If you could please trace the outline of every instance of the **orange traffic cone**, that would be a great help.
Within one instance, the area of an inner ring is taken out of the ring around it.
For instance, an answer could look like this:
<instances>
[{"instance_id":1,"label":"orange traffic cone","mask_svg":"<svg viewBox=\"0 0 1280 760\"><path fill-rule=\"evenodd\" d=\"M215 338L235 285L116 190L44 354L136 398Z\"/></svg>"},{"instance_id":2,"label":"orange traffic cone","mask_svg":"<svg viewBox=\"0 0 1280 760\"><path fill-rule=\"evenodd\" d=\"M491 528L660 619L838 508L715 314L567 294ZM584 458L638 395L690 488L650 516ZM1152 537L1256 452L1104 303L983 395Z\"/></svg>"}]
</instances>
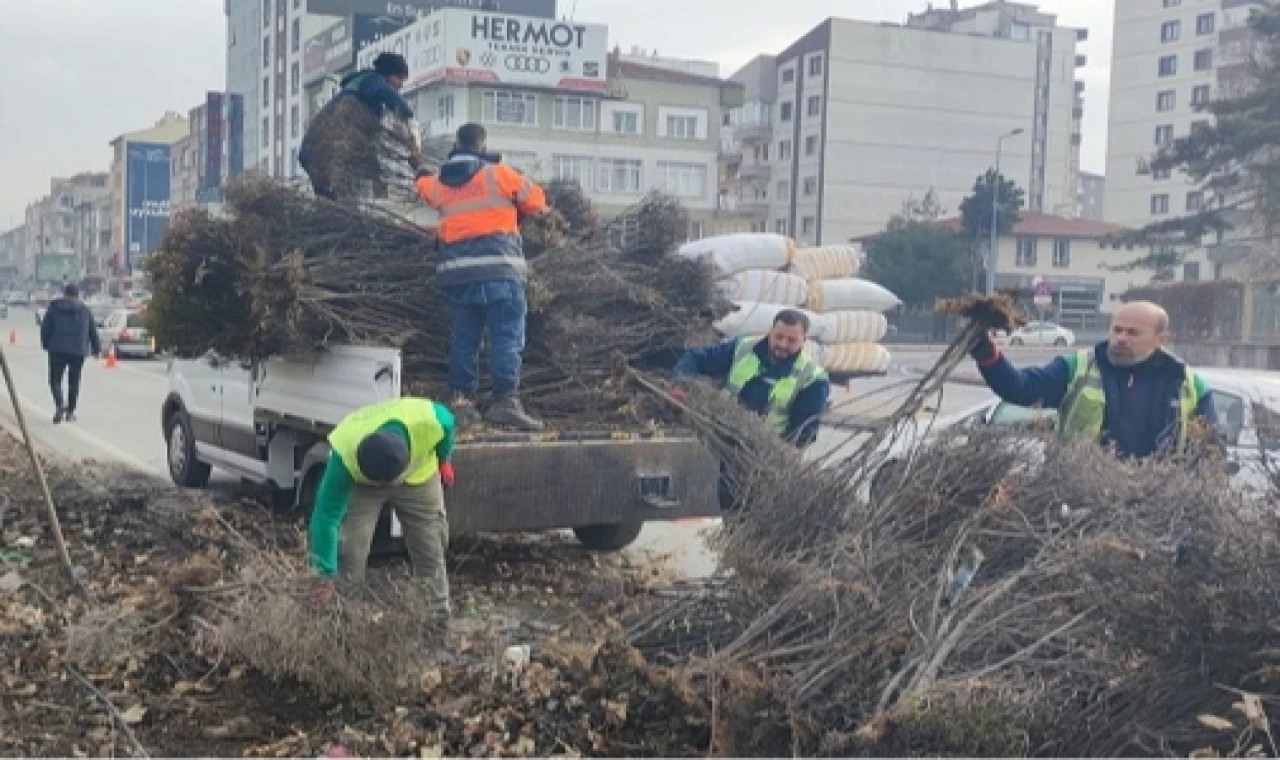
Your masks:
<instances>
[{"instance_id":1,"label":"orange traffic cone","mask_svg":"<svg viewBox=\"0 0 1280 760\"><path fill-rule=\"evenodd\" d=\"M118 363L115 346L113 345L108 348L104 368L107 369L115 369Z\"/></svg>"}]
</instances>

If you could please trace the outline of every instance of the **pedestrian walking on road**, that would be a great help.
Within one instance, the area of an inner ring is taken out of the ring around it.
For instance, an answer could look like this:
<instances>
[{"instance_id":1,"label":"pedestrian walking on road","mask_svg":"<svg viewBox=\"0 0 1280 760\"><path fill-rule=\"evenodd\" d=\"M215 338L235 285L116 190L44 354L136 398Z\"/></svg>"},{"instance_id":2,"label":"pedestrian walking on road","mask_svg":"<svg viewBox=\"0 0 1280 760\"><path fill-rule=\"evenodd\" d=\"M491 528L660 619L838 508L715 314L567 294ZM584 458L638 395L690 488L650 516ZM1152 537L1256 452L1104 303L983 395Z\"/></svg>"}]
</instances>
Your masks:
<instances>
[{"instance_id":1,"label":"pedestrian walking on road","mask_svg":"<svg viewBox=\"0 0 1280 760\"><path fill-rule=\"evenodd\" d=\"M422 398L401 398L364 407L348 415L329 435L331 454L317 492L310 525L312 567L326 579L338 574L359 580L364 576L373 538L383 506L389 503L400 522L415 573L424 577L432 624L442 627L448 624L450 606L445 557L449 536L443 488L453 486L454 472L450 459L456 439L453 414L441 404ZM332 594L331 581L325 580L317 591L321 599Z\"/></svg>"},{"instance_id":2,"label":"pedestrian walking on road","mask_svg":"<svg viewBox=\"0 0 1280 760\"><path fill-rule=\"evenodd\" d=\"M67 284L62 297L51 301L41 323L41 347L48 353L49 383L56 410L53 420L54 424L74 421L79 396L82 372L86 357L91 354L96 360L101 354L100 340L92 313L79 297L79 288L74 284ZM64 374L67 378L67 393L64 400L62 386Z\"/></svg>"}]
</instances>

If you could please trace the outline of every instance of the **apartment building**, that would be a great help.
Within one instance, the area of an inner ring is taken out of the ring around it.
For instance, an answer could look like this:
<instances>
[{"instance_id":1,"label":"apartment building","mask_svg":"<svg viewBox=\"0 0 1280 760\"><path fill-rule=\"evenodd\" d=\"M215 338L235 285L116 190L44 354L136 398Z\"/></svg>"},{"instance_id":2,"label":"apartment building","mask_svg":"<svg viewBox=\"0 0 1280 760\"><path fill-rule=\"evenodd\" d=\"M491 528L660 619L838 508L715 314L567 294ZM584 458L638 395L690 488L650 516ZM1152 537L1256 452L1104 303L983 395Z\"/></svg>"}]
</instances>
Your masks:
<instances>
[{"instance_id":1,"label":"apartment building","mask_svg":"<svg viewBox=\"0 0 1280 760\"><path fill-rule=\"evenodd\" d=\"M1239 46L1247 37L1246 23L1251 9L1265 5L1258 0L1128 0L1116 3L1107 161L1106 219L1135 228L1196 212L1211 199L1181 172L1152 171L1147 161L1163 146L1209 122L1211 117L1196 108L1218 96L1240 65ZM1181 271L1173 273L1177 279L1210 279L1222 275L1222 261L1212 261L1204 248L1188 251Z\"/></svg>"},{"instance_id":2,"label":"apartment building","mask_svg":"<svg viewBox=\"0 0 1280 760\"><path fill-rule=\"evenodd\" d=\"M39 283L53 283L77 280L84 274L99 274L109 251L110 233L109 175L105 173L83 173L70 177L51 179L49 194L28 205L25 216L25 242L13 264L24 277Z\"/></svg>"},{"instance_id":3,"label":"apartment building","mask_svg":"<svg viewBox=\"0 0 1280 760\"><path fill-rule=\"evenodd\" d=\"M1079 155L1082 86L1075 79L1076 68L1085 62L1075 51L1085 31L1057 26L1056 17L1038 12L1034 6L1000 1L961 11L931 11L910 18L905 26L831 18L776 56L759 56L730 79L744 85L746 101L741 111L730 115L727 164L738 166L736 175L730 170L726 195L733 206L757 213L756 227L787 233L807 244L840 242L878 232L905 202L933 190L945 207L954 210L971 191L975 178L1000 161L1001 171L1026 191L1029 209L1074 214Z\"/></svg>"},{"instance_id":4,"label":"apartment building","mask_svg":"<svg viewBox=\"0 0 1280 760\"><path fill-rule=\"evenodd\" d=\"M113 153L109 176L110 206L110 235L113 267L128 272L136 271L141 259L156 248L167 226L170 210L170 184L172 145L189 135L188 119L177 112L168 112L150 128L124 134L111 141Z\"/></svg>"},{"instance_id":5,"label":"apartment building","mask_svg":"<svg viewBox=\"0 0 1280 760\"><path fill-rule=\"evenodd\" d=\"M1077 191L1077 202L1074 217L1099 221L1105 218L1106 179L1104 175L1081 171L1078 178Z\"/></svg>"}]
</instances>

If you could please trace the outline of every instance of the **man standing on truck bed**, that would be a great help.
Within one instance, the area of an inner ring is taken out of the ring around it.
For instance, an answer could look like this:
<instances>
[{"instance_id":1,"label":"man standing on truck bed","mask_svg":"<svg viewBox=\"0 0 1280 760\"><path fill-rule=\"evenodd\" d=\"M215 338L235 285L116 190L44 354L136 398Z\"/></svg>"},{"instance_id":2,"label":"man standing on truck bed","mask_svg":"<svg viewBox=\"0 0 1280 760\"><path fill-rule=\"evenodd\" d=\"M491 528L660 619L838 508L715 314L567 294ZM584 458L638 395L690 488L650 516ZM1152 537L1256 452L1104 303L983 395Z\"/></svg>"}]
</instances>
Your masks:
<instances>
[{"instance_id":1,"label":"man standing on truck bed","mask_svg":"<svg viewBox=\"0 0 1280 760\"><path fill-rule=\"evenodd\" d=\"M723 386L743 406L760 414L773 429L786 440L800 448L808 447L816 440L820 424L820 416L825 409L830 393L830 383L826 372L805 349L809 324L809 318L801 311L787 309L778 313L769 333L763 337L743 337L726 340L712 346L687 352L675 366L676 384L671 394L684 402L688 397L685 385L699 374L723 379Z\"/></svg>"},{"instance_id":2,"label":"man standing on truck bed","mask_svg":"<svg viewBox=\"0 0 1280 760\"><path fill-rule=\"evenodd\" d=\"M384 504L390 504L400 522L415 573L424 577L434 625L446 625L451 614L445 560L449 532L442 486L452 487L455 475L450 460L455 441L454 417L445 406L427 399L407 397L370 405L352 412L329 434L330 457L317 492L310 524L311 554L313 569L326 578L338 573L362 581L375 531Z\"/></svg>"},{"instance_id":3,"label":"man standing on truck bed","mask_svg":"<svg viewBox=\"0 0 1280 760\"><path fill-rule=\"evenodd\" d=\"M41 345L48 355L49 383L56 410L53 420L54 424L74 421L78 401L83 365L90 352L96 359L101 353L100 339L91 310L79 299L79 288L74 284L66 284L62 298L51 301L40 325ZM67 394L64 401L62 382L65 374L68 379Z\"/></svg>"},{"instance_id":4,"label":"man standing on truck bed","mask_svg":"<svg viewBox=\"0 0 1280 760\"><path fill-rule=\"evenodd\" d=\"M525 412L517 396L526 334L527 303L524 288L528 269L519 228L519 214L540 215L550 211L542 188L486 151L486 132L480 124L468 123L458 129L455 146L437 174L421 173L416 184L420 197L440 214L438 281L445 294L452 331L452 343L449 358L449 381L454 394L453 407L462 428L479 421L475 400L479 385L479 353L484 333L488 329L493 398L485 416L486 421L527 431L541 431L543 424Z\"/></svg>"},{"instance_id":5,"label":"man standing on truck bed","mask_svg":"<svg viewBox=\"0 0 1280 760\"><path fill-rule=\"evenodd\" d=\"M409 75L407 62L402 55L384 52L373 61L373 68L352 73L342 79L339 92L313 118L299 147L298 160L310 179L316 196L334 200L351 193L352 180L375 179L382 172L376 145L382 120L388 113L396 118L410 150L409 163L416 170L421 164L421 135L413 111L400 93ZM342 118L341 110L352 102L359 102L373 118L352 120ZM351 130L359 128L367 119L368 134L350 134Z\"/></svg>"}]
</instances>

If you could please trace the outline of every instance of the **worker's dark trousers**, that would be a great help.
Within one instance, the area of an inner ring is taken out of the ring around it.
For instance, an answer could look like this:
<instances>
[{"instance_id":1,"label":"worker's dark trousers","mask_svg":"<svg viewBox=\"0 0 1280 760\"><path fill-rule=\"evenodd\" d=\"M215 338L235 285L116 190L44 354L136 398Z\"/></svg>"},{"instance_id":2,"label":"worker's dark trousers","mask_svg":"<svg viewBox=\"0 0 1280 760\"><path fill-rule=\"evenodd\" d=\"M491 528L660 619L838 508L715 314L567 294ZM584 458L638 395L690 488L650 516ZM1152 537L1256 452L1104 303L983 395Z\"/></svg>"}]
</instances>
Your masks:
<instances>
[{"instance_id":1,"label":"worker's dark trousers","mask_svg":"<svg viewBox=\"0 0 1280 760\"><path fill-rule=\"evenodd\" d=\"M77 407L83 366L86 358L80 355L51 352L48 355L49 371L49 382L53 398L57 410L74 413ZM64 374L68 379L68 391L65 402L62 391L62 385Z\"/></svg>"},{"instance_id":2,"label":"worker's dark trousers","mask_svg":"<svg viewBox=\"0 0 1280 760\"><path fill-rule=\"evenodd\" d=\"M447 298L447 312L451 324L452 338L449 359L449 382L454 393L470 397L475 395L479 386L479 356L486 329L488 333L489 359L493 397L500 398L518 392L526 334L527 302L523 284L515 281L496 281L444 288Z\"/></svg>"}]
</instances>

